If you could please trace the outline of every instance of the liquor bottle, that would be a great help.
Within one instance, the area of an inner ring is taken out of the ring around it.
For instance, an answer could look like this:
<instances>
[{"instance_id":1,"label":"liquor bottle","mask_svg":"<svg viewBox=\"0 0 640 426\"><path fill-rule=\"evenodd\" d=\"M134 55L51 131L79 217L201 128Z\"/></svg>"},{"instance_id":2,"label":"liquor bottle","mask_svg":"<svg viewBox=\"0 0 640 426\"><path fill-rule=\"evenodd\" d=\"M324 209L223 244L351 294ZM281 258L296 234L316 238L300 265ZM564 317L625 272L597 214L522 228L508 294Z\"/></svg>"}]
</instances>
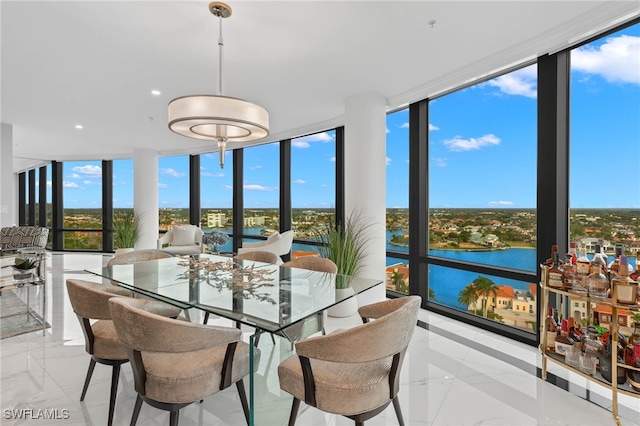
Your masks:
<instances>
[{"instance_id":1,"label":"liquor bottle","mask_svg":"<svg viewBox=\"0 0 640 426\"><path fill-rule=\"evenodd\" d=\"M588 287L589 295L595 297L606 298L608 295L609 286L609 282L606 276L603 272L602 267L603 267L601 258L597 257L594 257L591 267L591 272L588 277Z\"/></svg>"},{"instance_id":2,"label":"liquor bottle","mask_svg":"<svg viewBox=\"0 0 640 426\"><path fill-rule=\"evenodd\" d=\"M630 278L634 281L638 281L640 278L640 250L638 250L636 254L635 272L634 270L634 272L630 274Z\"/></svg>"},{"instance_id":3,"label":"liquor bottle","mask_svg":"<svg viewBox=\"0 0 640 426\"><path fill-rule=\"evenodd\" d=\"M548 310L548 314L545 320L546 322L546 328L547 332L550 332L557 333L558 329L558 325L553 316L553 308L549 307Z\"/></svg>"},{"instance_id":4,"label":"liquor bottle","mask_svg":"<svg viewBox=\"0 0 640 426\"><path fill-rule=\"evenodd\" d=\"M602 376L606 381L611 382L612 376L612 353L614 349L612 347L612 341L611 334L609 334L608 339L608 343L606 346L606 353L599 358L600 370ZM622 367L618 367L616 373L617 384L622 384L626 382L626 369ZM618 355L617 360L618 364L623 363L623 358L622 360Z\"/></svg>"},{"instance_id":5,"label":"liquor bottle","mask_svg":"<svg viewBox=\"0 0 640 426\"><path fill-rule=\"evenodd\" d=\"M601 268L603 273L606 275L607 271L606 266L607 268L607 260L605 256L602 251L602 247L599 242L603 240L598 240L598 243L595 244L594 258L592 260L592 266L597 260Z\"/></svg>"},{"instance_id":6,"label":"liquor bottle","mask_svg":"<svg viewBox=\"0 0 640 426\"><path fill-rule=\"evenodd\" d=\"M548 283L549 287L558 288L562 288L564 281L564 270L559 262L558 255L558 251L553 252L553 261L548 271ZM557 251L557 245L556 248Z\"/></svg>"},{"instance_id":7,"label":"liquor bottle","mask_svg":"<svg viewBox=\"0 0 640 426\"><path fill-rule=\"evenodd\" d=\"M577 246L575 242L570 242L569 251L569 253L568 253L571 258L571 263L572 265L576 265L577 259Z\"/></svg>"},{"instance_id":8,"label":"liquor bottle","mask_svg":"<svg viewBox=\"0 0 640 426\"><path fill-rule=\"evenodd\" d=\"M586 246L582 243L579 248L579 252L576 261L575 270L576 272L572 288L572 291L577 294L586 295L588 292L588 277L590 270L591 263L587 257L586 250Z\"/></svg>"},{"instance_id":9,"label":"liquor bottle","mask_svg":"<svg viewBox=\"0 0 640 426\"><path fill-rule=\"evenodd\" d=\"M574 256L577 261L577 257L574 252L573 255L571 252L566 254L565 259L562 266L564 275L563 279L564 283L563 284L565 289L571 290L574 282L576 278L576 269L574 262L573 264Z\"/></svg>"},{"instance_id":10,"label":"liquor bottle","mask_svg":"<svg viewBox=\"0 0 640 426\"><path fill-rule=\"evenodd\" d=\"M619 262L620 256L624 254L624 246L625 245L617 243L615 247L615 256L613 260L608 264L608 269L612 278L618 275Z\"/></svg>"},{"instance_id":11,"label":"liquor bottle","mask_svg":"<svg viewBox=\"0 0 640 426\"><path fill-rule=\"evenodd\" d=\"M612 288L617 296L616 303L630 304L632 305L636 303L638 283L630 279L629 276L628 261L626 256L621 255L619 261L619 266L618 275L611 280Z\"/></svg>"},{"instance_id":12,"label":"liquor bottle","mask_svg":"<svg viewBox=\"0 0 640 426\"><path fill-rule=\"evenodd\" d=\"M554 244L553 246L552 244L551 257L549 258L545 261L545 265L550 266L553 264L554 254L554 253L558 253L558 246Z\"/></svg>"},{"instance_id":13,"label":"liquor bottle","mask_svg":"<svg viewBox=\"0 0 640 426\"><path fill-rule=\"evenodd\" d=\"M604 269L605 275L607 271L606 268L609 262L608 257L608 256L604 250L604 240L602 239L598 239L599 250L596 251L596 253L599 253L602 258L604 263L603 263L605 270Z\"/></svg>"},{"instance_id":14,"label":"liquor bottle","mask_svg":"<svg viewBox=\"0 0 640 426\"><path fill-rule=\"evenodd\" d=\"M634 359L634 366L640 369L640 322L635 320L634 325L634 330L632 334L633 343Z\"/></svg>"}]
</instances>

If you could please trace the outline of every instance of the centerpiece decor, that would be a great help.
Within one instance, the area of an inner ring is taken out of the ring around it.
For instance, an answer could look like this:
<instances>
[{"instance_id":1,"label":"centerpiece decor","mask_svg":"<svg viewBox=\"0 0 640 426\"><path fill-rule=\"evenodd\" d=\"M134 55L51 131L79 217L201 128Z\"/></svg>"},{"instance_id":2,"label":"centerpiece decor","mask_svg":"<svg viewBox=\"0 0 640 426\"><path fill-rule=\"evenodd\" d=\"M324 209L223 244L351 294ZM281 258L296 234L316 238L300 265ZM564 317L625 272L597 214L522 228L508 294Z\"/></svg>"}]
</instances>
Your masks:
<instances>
[{"instance_id":1,"label":"centerpiece decor","mask_svg":"<svg viewBox=\"0 0 640 426\"><path fill-rule=\"evenodd\" d=\"M244 299L254 299L275 305L276 301L263 289L273 287L273 283L274 279L271 275L272 271L268 268L255 268L252 266L242 267L231 259L222 262L218 261L213 261L209 258L201 258L197 259L189 256L179 256L181 260L178 261L178 265L188 267L187 271L178 277L180 279L187 279L202 278L210 285L215 288L220 292L224 290L232 290L234 294Z\"/></svg>"},{"instance_id":2,"label":"centerpiece decor","mask_svg":"<svg viewBox=\"0 0 640 426\"><path fill-rule=\"evenodd\" d=\"M113 215L113 226L114 236L113 240L116 251L116 255L133 250L139 232L140 220L139 215L131 208L126 208L124 209L117 209Z\"/></svg>"},{"instance_id":3,"label":"centerpiece decor","mask_svg":"<svg viewBox=\"0 0 640 426\"><path fill-rule=\"evenodd\" d=\"M207 244L209 248L210 254L219 254L219 247L227 243L230 237L225 233L218 231L214 231L209 233L205 233L203 236L203 244Z\"/></svg>"},{"instance_id":4,"label":"centerpiece decor","mask_svg":"<svg viewBox=\"0 0 640 426\"><path fill-rule=\"evenodd\" d=\"M38 258L34 257L23 258L21 257L17 257L13 266L13 279L16 281L23 281L31 279L34 275L35 270L38 262Z\"/></svg>"}]
</instances>

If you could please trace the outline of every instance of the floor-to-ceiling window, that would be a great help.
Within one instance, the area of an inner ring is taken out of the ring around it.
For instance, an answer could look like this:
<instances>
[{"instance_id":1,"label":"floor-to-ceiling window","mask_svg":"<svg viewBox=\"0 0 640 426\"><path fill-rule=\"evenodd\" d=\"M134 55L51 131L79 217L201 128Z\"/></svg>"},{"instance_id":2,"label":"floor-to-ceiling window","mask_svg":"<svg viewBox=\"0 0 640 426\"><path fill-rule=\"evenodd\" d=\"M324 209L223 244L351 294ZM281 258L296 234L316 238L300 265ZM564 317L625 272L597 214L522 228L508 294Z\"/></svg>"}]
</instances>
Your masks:
<instances>
[{"instance_id":1,"label":"floor-to-ceiling window","mask_svg":"<svg viewBox=\"0 0 640 426\"><path fill-rule=\"evenodd\" d=\"M64 162L62 171L63 181L63 233L64 237L63 250L102 250L102 169L100 161L71 161Z\"/></svg>"},{"instance_id":2,"label":"floor-to-ceiling window","mask_svg":"<svg viewBox=\"0 0 640 426\"><path fill-rule=\"evenodd\" d=\"M292 258L317 252L317 246L303 242L317 240L316 227L335 222L335 208L336 186L335 176L336 152L336 130L331 130L297 138L291 140L291 199L292 213L291 228L294 232L295 242L292 249Z\"/></svg>"},{"instance_id":3,"label":"floor-to-ceiling window","mask_svg":"<svg viewBox=\"0 0 640 426\"><path fill-rule=\"evenodd\" d=\"M270 143L244 149L243 182L244 216L243 231L244 235L269 235L275 231L279 230L279 174L280 168L279 143Z\"/></svg>"},{"instance_id":4,"label":"floor-to-ceiling window","mask_svg":"<svg viewBox=\"0 0 640 426\"><path fill-rule=\"evenodd\" d=\"M178 156L162 157L158 159L158 175L159 228L162 233L167 230L174 224L189 224L189 196L190 192L189 181L189 157L185 155Z\"/></svg>"},{"instance_id":5,"label":"floor-to-ceiling window","mask_svg":"<svg viewBox=\"0 0 640 426\"><path fill-rule=\"evenodd\" d=\"M441 265L429 264L428 281L432 300L447 307L494 320L507 325L535 332L536 312L535 282L522 281L501 276L499 269L507 269L536 272L536 207L537 89L536 66L532 65L440 97L429 103L428 194L428 245L430 257L444 259ZM472 270L466 270L459 265L469 263L479 265ZM520 301L525 301L528 309L522 310Z\"/></svg>"},{"instance_id":6,"label":"floor-to-ceiling window","mask_svg":"<svg viewBox=\"0 0 640 426\"><path fill-rule=\"evenodd\" d=\"M219 156L217 152L200 155L200 178L201 228L206 232L216 231L231 235L233 226L233 168L232 153L228 150L225 155L225 161L224 168L220 168ZM219 250L223 252L232 252L232 242L230 238L226 244L219 246Z\"/></svg>"},{"instance_id":7,"label":"floor-to-ceiling window","mask_svg":"<svg viewBox=\"0 0 640 426\"><path fill-rule=\"evenodd\" d=\"M579 246L584 245L591 258L599 242L611 261L615 255L615 245L622 245L624 254L628 256L632 272L635 267L637 254L640 250L640 31L640 24L635 24L571 50L570 55L570 167L569 171L570 239ZM587 311L584 306L572 307L571 315L578 315L587 321ZM598 310L598 306L593 304L591 312ZM630 317L626 324L631 324Z\"/></svg>"},{"instance_id":8,"label":"floor-to-ceiling window","mask_svg":"<svg viewBox=\"0 0 640 426\"><path fill-rule=\"evenodd\" d=\"M387 289L405 294L409 293L409 264L407 259L402 253L408 254L409 248L409 213L408 209L409 195L409 119L408 108L387 114L386 123L386 243L387 254L386 263L386 283Z\"/></svg>"}]
</instances>

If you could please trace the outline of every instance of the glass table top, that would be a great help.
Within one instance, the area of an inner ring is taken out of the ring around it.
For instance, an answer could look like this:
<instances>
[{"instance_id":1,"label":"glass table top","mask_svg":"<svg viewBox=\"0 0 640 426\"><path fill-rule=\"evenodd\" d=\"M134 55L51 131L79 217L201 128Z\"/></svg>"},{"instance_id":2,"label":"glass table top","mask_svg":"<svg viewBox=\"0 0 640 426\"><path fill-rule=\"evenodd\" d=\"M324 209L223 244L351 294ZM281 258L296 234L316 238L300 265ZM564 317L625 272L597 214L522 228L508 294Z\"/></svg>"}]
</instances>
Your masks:
<instances>
[{"instance_id":1,"label":"glass table top","mask_svg":"<svg viewBox=\"0 0 640 426\"><path fill-rule=\"evenodd\" d=\"M118 285L149 296L172 303L189 306L273 333L277 332L289 326L324 310L347 298L380 284L380 280L350 277L296 268L283 267L271 264L245 260L232 260L227 257L204 254L191 257L176 257L86 270L111 280ZM350 290L336 292L336 282Z\"/></svg>"}]
</instances>

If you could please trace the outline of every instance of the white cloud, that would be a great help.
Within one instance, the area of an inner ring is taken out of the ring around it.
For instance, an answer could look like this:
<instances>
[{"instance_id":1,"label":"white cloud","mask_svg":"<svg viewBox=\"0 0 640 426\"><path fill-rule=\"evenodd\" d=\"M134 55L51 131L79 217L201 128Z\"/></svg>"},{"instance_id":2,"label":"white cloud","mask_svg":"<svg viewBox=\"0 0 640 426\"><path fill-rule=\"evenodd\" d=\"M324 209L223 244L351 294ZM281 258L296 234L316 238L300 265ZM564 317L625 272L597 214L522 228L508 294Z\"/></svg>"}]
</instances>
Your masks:
<instances>
[{"instance_id":1,"label":"white cloud","mask_svg":"<svg viewBox=\"0 0 640 426\"><path fill-rule=\"evenodd\" d=\"M389 157L385 157L385 162L386 166L388 166L392 163L392 159Z\"/></svg>"},{"instance_id":2,"label":"white cloud","mask_svg":"<svg viewBox=\"0 0 640 426\"><path fill-rule=\"evenodd\" d=\"M334 162L336 161L336 157L334 156L332 156L329 160L330 162Z\"/></svg>"},{"instance_id":3,"label":"white cloud","mask_svg":"<svg viewBox=\"0 0 640 426\"><path fill-rule=\"evenodd\" d=\"M231 185L224 185L224 188L227 189L232 190L233 188L233 186Z\"/></svg>"},{"instance_id":4,"label":"white cloud","mask_svg":"<svg viewBox=\"0 0 640 426\"><path fill-rule=\"evenodd\" d=\"M224 173L220 172L214 173L202 171L201 174L201 176L208 177L223 177L225 176Z\"/></svg>"},{"instance_id":5,"label":"white cloud","mask_svg":"<svg viewBox=\"0 0 640 426\"><path fill-rule=\"evenodd\" d=\"M63 187L66 188L81 188L74 182L63 181Z\"/></svg>"},{"instance_id":6,"label":"white cloud","mask_svg":"<svg viewBox=\"0 0 640 426\"><path fill-rule=\"evenodd\" d=\"M329 186L326 184L321 184L320 186L324 188Z\"/></svg>"},{"instance_id":7,"label":"white cloud","mask_svg":"<svg viewBox=\"0 0 640 426\"><path fill-rule=\"evenodd\" d=\"M487 204L494 206L509 206L514 205L514 203L510 201L491 201Z\"/></svg>"},{"instance_id":8,"label":"white cloud","mask_svg":"<svg viewBox=\"0 0 640 426\"><path fill-rule=\"evenodd\" d=\"M388 127L384 128L386 129L386 132L387 134L391 132L390 131Z\"/></svg>"},{"instance_id":9,"label":"white cloud","mask_svg":"<svg viewBox=\"0 0 640 426\"><path fill-rule=\"evenodd\" d=\"M67 178L72 179L81 179L82 177L81 175L74 173L73 173L69 175L68 174Z\"/></svg>"},{"instance_id":10,"label":"white cloud","mask_svg":"<svg viewBox=\"0 0 640 426\"><path fill-rule=\"evenodd\" d=\"M401 128L409 128L410 126L409 122L405 122L401 124L400 127Z\"/></svg>"},{"instance_id":11,"label":"white cloud","mask_svg":"<svg viewBox=\"0 0 640 426\"><path fill-rule=\"evenodd\" d=\"M167 176L176 177L176 178L185 176L185 173L181 173L171 168L164 168L160 170L160 174L164 176Z\"/></svg>"},{"instance_id":12,"label":"white cloud","mask_svg":"<svg viewBox=\"0 0 640 426\"><path fill-rule=\"evenodd\" d=\"M158 188L167 188L168 186L167 184L161 183L159 181L158 186Z\"/></svg>"},{"instance_id":13,"label":"white cloud","mask_svg":"<svg viewBox=\"0 0 640 426\"><path fill-rule=\"evenodd\" d=\"M294 183L301 184L305 184L306 182L307 181L300 179L296 179L298 180L294 180Z\"/></svg>"},{"instance_id":14,"label":"white cloud","mask_svg":"<svg viewBox=\"0 0 640 426\"><path fill-rule=\"evenodd\" d=\"M599 46L593 46L585 45L573 51L571 55L571 63L573 69L586 73L600 75L608 82L640 84L640 36L620 35L620 36L607 38L603 44Z\"/></svg>"},{"instance_id":15,"label":"white cloud","mask_svg":"<svg viewBox=\"0 0 640 426\"><path fill-rule=\"evenodd\" d=\"M90 185L91 183L92 182L88 180L84 180L83 183L83 184Z\"/></svg>"},{"instance_id":16,"label":"white cloud","mask_svg":"<svg viewBox=\"0 0 640 426\"><path fill-rule=\"evenodd\" d=\"M84 166L77 166L72 168L73 171L78 173L82 175L86 175L89 177L101 177L102 175L102 170L100 166L92 165L86 165Z\"/></svg>"},{"instance_id":17,"label":"white cloud","mask_svg":"<svg viewBox=\"0 0 640 426\"><path fill-rule=\"evenodd\" d=\"M277 188L264 186L263 185L253 184L246 184L242 186L244 187L243 188L247 190L264 191L272 191L276 189Z\"/></svg>"},{"instance_id":18,"label":"white cloud","mask_svg":"<svg viewBox=\"0 0 640 426\"><path fill-rule=\"evenodd\" d=\"M290 142L292 147L301 148L306 148L310 147L310 143L315 142L320 142L325 143L330 142L334 140L334 136L333 136L326 132L318 133L294 139Z\"/></svg>"},{"instance_id":19,"label":"white cloud","mask_svg":"<svg viewBox=\"0 0 640 426\"><path fill-rule=\"evenodd\" d=\"M47 181L46 184L47 187L52 187L52 181Z\"/></svg>"},{"instance_id":20,"label":"white cloud","mask_svg":"<svg viewBox=\"0 0 640 426\"><path fill-rule=\"evenodd\" d=\"M446 167L447 165L447 159L445 158L434 158L434 159L436 166L441 167Z\"/></svg>"},{"instance_id":21,"label":"white cloud","mask_svg":"<svg viewBox=\"0 0 640 426\"><path fill-rule=\"evenodd\" d=\"M458 152L467 151L481 148L487 146L493 146L497 145L502 141L498 137L493 134L488 134L477 138L463 139L459 136L455 136L454 138L445 140L443 142L444 145L448 147L451 151Z\"/></svg>"},{"instance_id":22,"label":"white cloud","mask_svg":"<svg viewBox=\"0 0 640 426\"><path fill-rule=\"evenodd\" d=\"M433 131L440 130L440 128L438 126L434 125L431 123L429 123L428 128L429 131Z\"/></svg>"},{"instance_id":23,"label":"white cloud","mask_svg":"<svg viewBox=\"0 0 640 426\"><path fill-rule=\"evenodd\" d=\"M493 79L487 82L488 85L498 88L502 93L509 95L518 95L533 98L537 98L537 69L535 65L529 66L501 76Z\"/></svg>"},{"instance_id":24,"label":"white cloud","mask_svg":"<svg viewBox=\"0 0 640 426\"><path fill-rule=\"evenodd\" d=\"M249 169L253 170L257 169L261 169L263 167L260 165L256 165L254 166L250 166Z\"/></svg>"}]
</instances>

